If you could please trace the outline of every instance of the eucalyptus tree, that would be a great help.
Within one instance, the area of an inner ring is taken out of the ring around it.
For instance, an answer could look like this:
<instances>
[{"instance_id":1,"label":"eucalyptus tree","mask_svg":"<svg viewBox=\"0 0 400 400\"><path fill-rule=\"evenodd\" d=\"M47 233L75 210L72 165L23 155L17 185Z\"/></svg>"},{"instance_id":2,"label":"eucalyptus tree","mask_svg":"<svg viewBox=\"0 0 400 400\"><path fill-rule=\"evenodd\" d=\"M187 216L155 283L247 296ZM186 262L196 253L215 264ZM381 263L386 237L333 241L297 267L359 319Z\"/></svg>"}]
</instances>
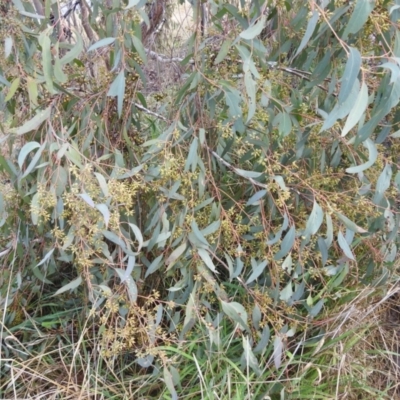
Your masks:
<instances>
[{"instance_id":1,"label":"eucalyptus tree","mask_svg":"<svg viewBox=\"0 0 400 400\"><path fill-rule=\"evenodd\" d=\"M0 34L3 56L0 61L2 153L0 163L2 177L0 203L3 268L12 263L5 276L13 285L1 287L3 303L7 299L6 327L18 326L23 317L15 299L56 295L73 305L79 300L87 311L92 306L109 341L101 341L101 357L114 357L126 351L134 352L138 365L162 370L168 390L177 397L177 369L166 361L164 348L206 331L210 348L225 346L223 331L241 339L238 356L240 367L261 376L271 361L283 374L286 343L299 347L299 331L304 339L315 333L308 324L328 310L347 282L380 285L398 263L399 139L400 58L399 1L258 1L223 2L219 0L193 1L188 40L174 44L172 54L163 54L161 44L171 39L173 2L134 0L52 2L10 0L0 7ZM155 63L162 72L158 94L149 90L149 67ZM179 80L169 79L179 70Z\"/></svg>"}]
</instances>

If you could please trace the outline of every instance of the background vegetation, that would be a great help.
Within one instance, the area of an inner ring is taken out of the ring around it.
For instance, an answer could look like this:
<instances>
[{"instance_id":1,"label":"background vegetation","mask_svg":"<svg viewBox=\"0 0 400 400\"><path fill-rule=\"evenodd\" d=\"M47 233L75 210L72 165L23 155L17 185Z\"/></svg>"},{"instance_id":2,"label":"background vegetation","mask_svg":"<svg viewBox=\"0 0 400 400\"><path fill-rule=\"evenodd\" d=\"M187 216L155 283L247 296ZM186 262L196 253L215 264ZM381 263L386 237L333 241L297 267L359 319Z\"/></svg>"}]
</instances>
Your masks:
<instances>
[{"instance_id":1,"label":"background vegetation","mask_svg":"<svg viewBox=\"0 0 400 400\"><path fill-rule=\"evenodd\" d=\"M1 109L0 206L1 398L108 399L339 399L396 398L400 363L397 349L398 315L400 148L400 29L400 1L376 0L300 2L294 0L210 1L179 4L165 0L43 1L7 0L0 5L0 105Z\"/></svg>"}]
</instances>

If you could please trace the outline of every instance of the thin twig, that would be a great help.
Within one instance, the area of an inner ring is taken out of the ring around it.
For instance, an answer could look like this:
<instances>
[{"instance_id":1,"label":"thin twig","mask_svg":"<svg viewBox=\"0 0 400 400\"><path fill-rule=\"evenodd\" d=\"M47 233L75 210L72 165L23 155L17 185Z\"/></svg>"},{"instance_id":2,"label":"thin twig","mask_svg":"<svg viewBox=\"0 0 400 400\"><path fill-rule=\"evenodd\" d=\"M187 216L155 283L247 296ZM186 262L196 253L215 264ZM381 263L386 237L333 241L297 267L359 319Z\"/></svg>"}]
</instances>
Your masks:
<instances>
[{"instance_id":1,"label":"thin twig","mask_svg":"<svg viewBox=\"0 0 400 400\"><path fill-rule=\"evenodd\" d=\"M253 178L247 177L240 173L240 171L236 168L230 164L221 157L214 151L207 146L205 146L210 153L219 161L222 163L232 171L236 174L246 179L252 183L254 185L265 189L269 189L268 185L255 181Z\"/></svg>"},{"instance_id":2,"label":"thin twig","mask_svg":"<svg viewBox=\"0 0 400 400\"><path fill-rule=\"evenodd\" d=\"M278 67L279 70L289 73L304 79L308 81L312 81L311 80L308 76L303 75L303 73L291 68L283 67ZM329 92L329 90L324 87L323 86L318 84L316 86L323 90L327 92ZM337 97L337 93L333 93L331 94L335 97ZM305 71L304 73L306 73Z\"/></svg>"},{"instance_id":3,"label":"thin twig","mask_svg":"<svg viewBox=\"0 0 400 400\"><path fill-rule=\"evenodd\" d=\"M176 57L168 57L164 55L162 55L156 52L149 49L145 49L146 53L148 53L151 57L156 59L157 61L164 62L181 62L185 59L182 58Z\"/></svg>"},{"instance_id":4,"label":"thin twig","mask_svg":"<svg viewBox=\"0 0 400 400\"><path fill-rule=\"evenodd\" d=\"M134 103L135 107L142 111L143 111L148 114L156 117L162 120L167 122L168 121L165 117L150 110L137 103Z\"/></svg>"}]
</instances>

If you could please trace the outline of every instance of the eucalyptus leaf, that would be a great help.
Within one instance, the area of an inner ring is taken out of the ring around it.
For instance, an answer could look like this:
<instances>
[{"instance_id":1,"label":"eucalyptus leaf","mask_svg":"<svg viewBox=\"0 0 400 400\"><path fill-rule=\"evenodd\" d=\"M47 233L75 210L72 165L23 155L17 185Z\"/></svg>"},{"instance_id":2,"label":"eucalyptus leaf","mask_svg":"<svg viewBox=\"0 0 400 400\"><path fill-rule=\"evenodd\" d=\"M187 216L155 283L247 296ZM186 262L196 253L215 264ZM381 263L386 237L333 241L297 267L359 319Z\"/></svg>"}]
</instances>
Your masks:
<instances>
[{"instance_id":1,"label":"eucalyptus leaf","mask_svg":"<svg viewBox=\"0 0 400 400\"><path fill-rule=\"evenodd\" d=\"M221 303L222 309L227 316L233 320L239 325L241 329L248 329L247 321L248 317L247 312L243 306L240 303L236 302L226 302L221 300Z\"/></svg>"},{"instance_id":2,"label":"eucalyptus leaf","mask_svg":"<svg viewBox=\"0 0 400 400\"><path fill-rule=\"evenodd\" d=\"M265 26L266 20L266 16L262 15L260 19L254 24L252 25L244 31L240 33L240 37L243 39L247 40L251 40L253 39L261 33Z\"/></svg>"}]
</instances>

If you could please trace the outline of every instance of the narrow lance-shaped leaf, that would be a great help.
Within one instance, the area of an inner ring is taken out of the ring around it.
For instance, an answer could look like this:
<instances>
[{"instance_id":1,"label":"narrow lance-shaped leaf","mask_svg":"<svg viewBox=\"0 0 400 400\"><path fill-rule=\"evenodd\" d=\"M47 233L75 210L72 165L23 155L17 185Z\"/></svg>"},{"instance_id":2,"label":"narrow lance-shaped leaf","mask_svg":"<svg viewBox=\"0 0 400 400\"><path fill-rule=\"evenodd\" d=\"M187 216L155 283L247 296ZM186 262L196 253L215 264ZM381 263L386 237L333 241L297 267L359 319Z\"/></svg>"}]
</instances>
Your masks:
<instances>
[{"instance_id":1,"label":"narrow lance-shaped leaf","mask_svg":"<svg viewBox=\"0 0 400 400\"><path fill-rule=\"evenodd\" d=\"M375 204L379 205L381 201L383 198L385 192L390 186L392 174L392 169L390 164L386 164L383 170L378 179L376 186L376 191L374 196L373 201Z\"/></svg>"},{"instance_id":2,"label":"narrow lance-shaped leaf","mask_svg":"<svg viewBox=\"0 0 400 400\"><path fill-rule=\"evenodd\" d=\"M307 28L304 36L297 51L296 52L294 57L296 57L303 49L308 43L313 33L318 22L319 16L319 12L316 10L314 10L312 15L308 22Z\"/></svg>"},{"instance_id":3,"label":"narrow lance-shaped leaf","mask_svg":"<svg viewBox=\"0 0 400 400\"><path fill-rule=\"evenodd\" d=\"M353 12L349 21L343 33L342 40L346 40L349 34L353 34L358 32L363 26L367 21L369 16L375 5L375 0L358 0L354 8Z\"/></svg>"},{"instance_id":4,"label":"narrow lance-shaped leaf","mask_svg":"<svg viewBox=\"0 0 400 400\"><path fill-rule=\"evenodd\" d=\"M252 25L244 31L240 33L240 37L246 40L251 40L253 39L261 33L265 26L266 18L265 14L261 16L261 17L256 23Z\"/></svg>"},{"instance_id":5,"label":"narrow lance-shaped leaf","mask_svg":"<svg viewBox=\"0 0 400 400\"><path fill-rule=\"evenodd\" d=\"M24 163L26 156L33 150L40 147L40 144L37 142L27 142L22 148L18 156L18 164L20 168L21 169Z\"/></svg>"},{"instance_id":6,"label":"narrow lance-shaped leaf","mask_svg":"<svg viewBox=\"0 0 400 400\"><path fill-rule=\"evenodd\" d=\"M11 36L7 37L6 37L4 41L4 48L5 58L8 58L11 53L13 44L13 40Z\"/></svg>"},{"instance_id":7,"label":"narrow lance-shaped leaf","mask_svg":"<svg viewBox=\"0 0 400 400\"><path fill-rule=\"evenodd\" d=\"M246 363L246 366L250 368L259 376L262 374L262 370L260 368L258 361L253 352L250 345L249 338L247 337L243 337L242 341L244 351L243 355Z\"/></svg>"},{"instance_id":8,"label":"narrow lance-shaped leaf","mask_svg":"<svg viewBox=\"0 0 400 400\"><path fill-rule=\"evenodd\" d=\"M266 259L259 264L254 269L252 273L246 282L246 284L248 284L252 282L260 276L265 269L268 263L268 262Z\"/></svg>"},{"instance_id":9,"label":"narrow lance-shaped leaf","mask_svg":"<svg viewBox=\"0 0 400 400\"><path fill-rule=\"evenodd\" d=\"M76 38L76 42L70 51L64 56L60 59L61 64L66 64L70 63L76 58L77 58L82 51L84 47L84 44L81 36L77 30L72 29L73 33Z\"/></svg>"},{"instance_id":10,"label":"narrow lance-shaped leaf","mask_svg":"<svg viewBox=\"0 0 400 400\"><path fill-rule=\"evenodd\" d=\"M121 71L117 76L111 85L108 91L107 96L117 97L117 106L119 118L121 116L122 112L122 108L125 91L125 75L124 71Z\"/></svg>"},{"instance_id":11,"label":"narrow lance-shaped leaf","mask_svg":"<svg viewBox=\"0 0 400 400\"><path fill-rule=\"evenodd\" d=\"M197 249L199 255L203 261L210 270L215 273L219 273L216 270L215 265L214 265L210 256L208 252L204 249L198 248L200 249Z\"/></svg>"},{"instance_id":12,"label":"narrow lance-shaped leaf","mask_svg":"<svg viewBox=\"0 0 400 400\"><path fill-rule=\"evenodd\" d=\"M76 289L82 282L82 278L83 277L79 276L78 277L62 287L55 292L51 297L64 293L64 292Z\"/></svg>"},{"instance_id":13,"label":"narrow lance-shaped leaf","mask_svg":"<svg viewBox=\"0 0 400 400\"><path fill-rule=\"evenodd\" d=\"M53 82L53 71L52 60L51 47L51 43L49 35L51 35L53 28L48 28L39 35L38 41L42 48L42 60L43 74L45 78L46 84L48 91L52 94L57 93L54 89Z\"/></svg>"},{"instance_id":14,"label":"narrow lance-shaped leaf","mask_svg":"<svg viewBox=\"0 0 400 400\"><path fill-rule=\"evenodd\" d=\"M23 173L22 178L26 177L33 169L37 164L43 152L47 145L47 143L45 140L43 143L37 151L26 169L24 172L24 175Z\"/></svg>"},{"instance_id":15,"label":"narrow lance-shaped leaf","mask_svg":"<svg viewBox=\"0 0 400 400\"><path fill-rule=\"evenodd\" d=\"M303 234L306 236L309 235L313 235L317 232L321 225L323 221L324 214L322 209L318 204L316 201L314 201L313 208L306 225L306 228Z\"/></svg>"},{"instance_id":16,"label":"narrow lance-shaped leaf","mask_svg":"<svg viewBox=\"0 0 400 400\"><path fill-rule=\"evenodd\" d=\"M31 119L18 128L14 128L10 129L11 132L20 135L24 134L36 129L45 121L50 117L51 113L51 106L50 106L44 110L40 111Z\"/></svg>"},{"instance_id":17,"label":"narrow lance-shaped leaf","mask_svg":"<svg viewBox=\"0 0 400 400\"><path fill-rule=\"evenodd\" d=\"M239 324L242 329L248 329L247 321L248 317L247 312L243 306L239 303L235 302L226 302L221 300L222 309L226 315Z\"/></svg>"},{"instance_id":18,"label":"narrow lance-shaped leaf","mask_svg":"<svg viewBox=\"0 0 400 400\"><path fill-rule=\"evenodd\" d=\"M87 52L89 52L94 50L111 44L115 42L116 39L112 37L108 37L100 40L93 44L88 48Z\"/></svg>"},{"instance_id":19,"label":"narrow lance-shaped leaf","mask_svg":"<svg viewBox=\"0 0 400 400\"><path fill-rule=\"evenodd\" d=\"M367 162L363 164L353 167L347 168L346 171L348 173L358 173L363 171L371 167L375 162L377 158L378 154L376 147L374 143L371 139L368 138L363 144L369 151L369 158Z\"/></svg>"},{"instance_id":20,"label":"narrow lance-shaped leaf","mask_svg":"<svg viewBox=\"0 0 400 400\"><path fill-rule=\"evenodd\" d=\"M346 121L346 123L341 134L342 137L346 136L349 131L359 122L368 105L368 89L366 83L362 82L360 91L358 95L355 103L353 108L352 108Z\"/></svg>"},{"instance_id":21,"label":"narrow lance-shaped leaf","mask_svg":"<svg viewBox=\"0 0 400 400\"><path fill-rule=\"evenodd\" d=\"M276 254L274 258L275 260L279 260L287 255L292 248L294 244L295 240L295 233L296 235L295 227L296 226L292 225L282 241L280 251Z\"/></svg>"},{"instance_id":22,"label":"narrow lance-shaped leaf","mask_svg":"<svg viewBox=\"0 0 400 400\"><path fill-rule=\"evenodd\" d=\"M362 61L360 52L356 48L350 47L349 50L349 56L342 78L341 83L341 87L338 98L339 103L343 103L349 95L353 87L355 81L359 73Z\"/></svg>"},{"instance_id":23,"label":"narrow lance-shaped leaf","mask_svg":"<svg viewBox=\"0 0 400 400\"><path fill-rule=\"evenodd\" d=\"M218 64L223 61L228 53L230 48L232 44L232 40L228 39L224 41L221 47L217 56L214 61L214 65Z\"/></svg>"},{"instance_id":24,"label":"narrow lance-shaped leaf","mask_svg":"<svg viewBox=\"0 0 400 400\"><path fill-rule=\"evenodd\" d=\"M338 243L341 248L346 256L347 257L352 260L355 260L354 256L351 250L349 245L346 240L341 231L339 231L338 236Z\"/></svg>"},{"instance_id":25,"label":"narrow lance-shaped leaf","mask_svg":"<svg viewBox=\"0 0 400 400\"><path fill-rule=\"evenodd\" d=\"M5 97L5 102L9 101L13 97L17 90L20 84L20 79L18 76L12 83L7 94L6 99Z\"/></svg>"},{"instance_id":26,"label":"narrow lance-shaped leaf","mask_svg":"<svg viewBox=\"0 0 400 400\"><path fill-rule=\"evenodd\" d=\"M268 190L261 190L257 192L247 201L246 205L253 205L257 203L266 195L267 191Z\"/></svg>"}]
</instances>

